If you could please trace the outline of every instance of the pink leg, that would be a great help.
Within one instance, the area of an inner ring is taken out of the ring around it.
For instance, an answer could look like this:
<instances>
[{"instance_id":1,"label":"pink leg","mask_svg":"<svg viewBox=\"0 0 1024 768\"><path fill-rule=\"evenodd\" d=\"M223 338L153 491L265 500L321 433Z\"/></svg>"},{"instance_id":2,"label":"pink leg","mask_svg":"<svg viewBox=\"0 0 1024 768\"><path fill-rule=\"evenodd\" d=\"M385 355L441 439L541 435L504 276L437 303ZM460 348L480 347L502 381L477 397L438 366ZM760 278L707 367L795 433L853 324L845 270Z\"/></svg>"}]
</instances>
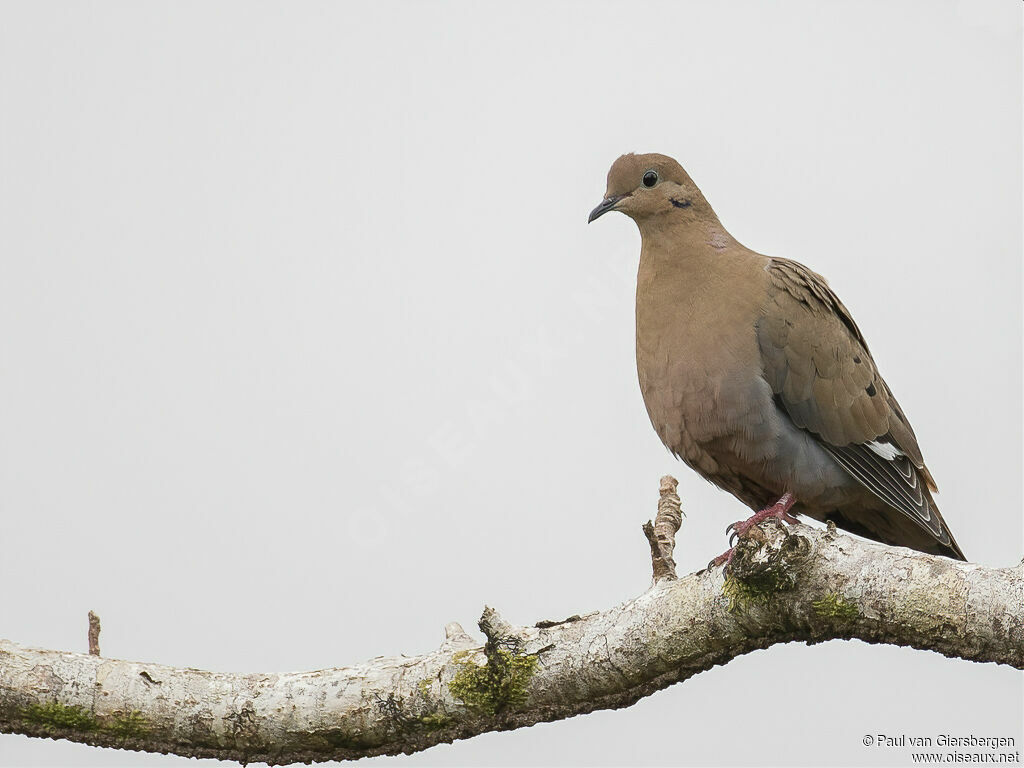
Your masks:
<instances>
[{"instance_id":1,"label":"pink leg","mask_svg":"<svg viewBox=\"0 0 1024 768\"><path fill-rule=\"evenodd\" d=\"M745 535L750 528L769 518L774 518L791 524L797 522L796 518L788 513L796 501L792 493L786 492L773 504L757 512L746 520L732 523L725 529L730 535L730 544L734 544L736 539ZM709 567L716 567L730 562L734 553L734 545L728 550L711 561Z\"/></svg>"}]
</instances>

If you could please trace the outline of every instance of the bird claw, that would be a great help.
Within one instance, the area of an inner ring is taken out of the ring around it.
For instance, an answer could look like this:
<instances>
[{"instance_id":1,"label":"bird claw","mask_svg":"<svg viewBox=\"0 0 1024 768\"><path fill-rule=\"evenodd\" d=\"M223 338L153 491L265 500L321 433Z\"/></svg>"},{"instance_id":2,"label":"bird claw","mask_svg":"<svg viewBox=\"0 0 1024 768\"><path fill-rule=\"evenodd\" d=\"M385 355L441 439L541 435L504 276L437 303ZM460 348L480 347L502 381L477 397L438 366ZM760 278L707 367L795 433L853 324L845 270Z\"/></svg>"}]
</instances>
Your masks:
<instances>
[{"instance_id":1,"label":"bird claw","mask_svg":"<svg viewBox=\"0 0 1024 768\"><path fill-rule=\"evenodd\" d=\"M758 523L764 520L769 515L762 515L763 511L757 513L747 520L732 522L726 529L726 533L728 533L730 546L733 546L738 539L746 535L748 531Z\"/></svg>"},{"instance_id":2,"label":"bird claw","mask_svg":"<svg viewBox=\"0 0 1024 768\"><path fill-rule=\"evenodd\" d=\"M738 540L746 535L750 529L766 519L773 518L792 525L799 521L788 512L795 502L793 495L786 493L775 503L757 512L748 519L731 523L726 527L725 531L729 536L730 549L711 562L717 566L723 562L728 563L732 558L732 553Z\"/></svg>"},{"instance_id":3,"label":"bird claw","mask_svg":"<svg viewBox=\"0 0 1024 768\"><path fill-rule=\"evenodd\" d=\"M728 550L715 558L708 563L707 570L723 565L728 565L731 561L734 554L734 548L730 547Z\"/></svg>"}]
</instances>

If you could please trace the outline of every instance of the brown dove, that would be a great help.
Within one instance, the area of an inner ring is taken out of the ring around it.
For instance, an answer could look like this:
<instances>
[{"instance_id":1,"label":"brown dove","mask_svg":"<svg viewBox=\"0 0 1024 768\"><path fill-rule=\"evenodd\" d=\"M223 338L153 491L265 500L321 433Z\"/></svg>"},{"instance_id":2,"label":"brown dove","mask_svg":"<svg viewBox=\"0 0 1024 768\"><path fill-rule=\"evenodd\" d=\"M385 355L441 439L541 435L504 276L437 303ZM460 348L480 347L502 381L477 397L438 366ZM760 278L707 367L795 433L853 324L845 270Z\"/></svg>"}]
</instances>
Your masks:
<instances>
[{"instance_id":1,"label":"brown dove","mask_svg":"<svg viewBox=\"0 0 1024 768\"><path fill-rule=\"evenodd\" d=\"M768 516L792 522L799 513L877 541L965 560L931 496L937 489L908 420L881 375L853 318L823 277L796 261L762 255L741 245L725 229L702 193L675 159L659 154L620 156L609 171L605 198L589 215L590 222L610 211L620 211L635 220L642 238L636 297L636 353L640 387L651 422L664 444L696 472L758 512L748 520L729 526L737 536Z\"/></svg>"}]
</instances>

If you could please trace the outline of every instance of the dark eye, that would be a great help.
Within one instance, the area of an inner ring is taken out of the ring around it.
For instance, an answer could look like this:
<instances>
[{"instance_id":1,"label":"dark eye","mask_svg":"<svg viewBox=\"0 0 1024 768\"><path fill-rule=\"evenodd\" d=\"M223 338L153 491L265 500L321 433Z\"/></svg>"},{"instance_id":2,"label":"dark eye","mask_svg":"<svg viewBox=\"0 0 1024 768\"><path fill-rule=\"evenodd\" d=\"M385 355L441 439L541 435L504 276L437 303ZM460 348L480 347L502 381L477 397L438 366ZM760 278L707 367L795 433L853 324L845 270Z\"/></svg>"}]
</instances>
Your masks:
<instances>
[{"instance_id":1,"label":"dark eye","mask_svg":"<svg viewBox=\"0 0 1024 768\"><path fill-rule=\"evenodd\" d=\"M655 186L659 179L658 174L652 170L648 170L644 175L642 179L643 185L649 188Z\"/></svg>"}]
</instances>

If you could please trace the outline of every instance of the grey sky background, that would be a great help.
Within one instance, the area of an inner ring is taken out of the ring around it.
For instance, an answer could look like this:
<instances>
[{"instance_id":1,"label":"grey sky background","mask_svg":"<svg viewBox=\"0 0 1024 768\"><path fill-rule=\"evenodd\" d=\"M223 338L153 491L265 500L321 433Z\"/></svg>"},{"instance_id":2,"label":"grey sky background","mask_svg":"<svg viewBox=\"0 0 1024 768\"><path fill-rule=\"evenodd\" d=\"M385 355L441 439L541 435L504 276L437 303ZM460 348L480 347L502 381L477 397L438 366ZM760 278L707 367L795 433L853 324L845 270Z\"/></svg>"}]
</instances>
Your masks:
<instances>
[{"instance_id":1,"label":"grey sky background","mask_svg":"<svg viewBox=\"0 0 1024 768\"><path fill-rule=\"evenodd\" d=\"M87 609L102 616L104 655L230 671L298 671L435 648L449 620L473 626L485 602L518 624L612 606L648 588L650 559L639 525L654 513L659 476L675 473L686 513L677 554L682 572L696 570L727 546L723 527L748 511L671 458L652 431L635 381L633 306L639 235L625 216L585 225L612 161L624 151L661 151L680 159L737 239L758 251L800 260L826 276L857 318L884 375L911 419L941 491L937 502L969 559L1008 566L1022 557L1021 468L1021 6L1016 1L459 4L455 3L2 3L0 11L0 636L31 646L84 651ZM834 642L761 650L621 710L474 739L413 756L367 760L376 765L909 765L911 750L864 748L863 734L1023 736L1022 674L906 649ZM0 735L0 766L191 766L183 760Z\"/></svg>"}]
</instances>

